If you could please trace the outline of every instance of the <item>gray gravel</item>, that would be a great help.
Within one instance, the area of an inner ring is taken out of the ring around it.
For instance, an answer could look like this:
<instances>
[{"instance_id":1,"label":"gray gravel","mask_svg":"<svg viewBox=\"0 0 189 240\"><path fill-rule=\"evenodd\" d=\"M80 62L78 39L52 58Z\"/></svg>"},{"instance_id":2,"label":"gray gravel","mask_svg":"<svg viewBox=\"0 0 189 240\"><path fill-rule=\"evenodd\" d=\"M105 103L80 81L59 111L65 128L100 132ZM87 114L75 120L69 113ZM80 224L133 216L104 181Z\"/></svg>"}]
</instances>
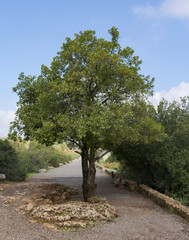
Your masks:
<instances>
[{"instance_id":1,"label":"gray gravel","mask_svg":"<svg viewBox=\"0 0 189 240\"><path fill-rule=\"evenodd\" d=\"M7 206L3 205L4 196L2 191L0 191L0 240L81 240L102 240L106 239L117 240L138 240L142 239L147 240L164 240L168 239L173 240L189 240L189 225L185 220L178 216L173 214L170 214L150 200L145 198L139 194L130 192L125 189L119 189L114 186L110 177L98 170L96 182L97 184L97 196L107 198L110 204L114 205L117 210L118 217L110 222L104 223L98 223L94 228L71 232L52 231L44 227L37 223L30 223L28 217L16 211L14 206ZM33 182L58 182L78 187L80 193L76 196L73 196L71 200L82 200L81 187L82 182L81 167L81 163L79 159L67 165L51 170L46 173L36 175L30 180Z\"/></svg>"}]
</instances>

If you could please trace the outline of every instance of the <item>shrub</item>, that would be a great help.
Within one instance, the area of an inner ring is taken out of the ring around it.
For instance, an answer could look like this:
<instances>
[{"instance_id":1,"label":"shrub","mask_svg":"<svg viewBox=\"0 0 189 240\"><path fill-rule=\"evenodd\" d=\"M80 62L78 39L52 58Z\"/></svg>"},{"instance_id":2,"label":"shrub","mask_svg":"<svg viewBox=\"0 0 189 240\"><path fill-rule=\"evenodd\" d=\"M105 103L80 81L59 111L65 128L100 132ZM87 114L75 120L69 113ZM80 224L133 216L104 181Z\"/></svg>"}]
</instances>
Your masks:
<instances>
[{"instance_id":1,"label":"shrub","mask_svg":"<svg viewBox=\"0 0 189 240\"><path fill-rule=\"evenodd\" d=\"M28 173L37 172L42 168L46 168L49 166L47 165L52 165L54 167L58 167L60 162L61 163L65 163L77 158L78 154L68 151L66 146L65 143L61 144L56 144L52 146L48 147L39 143L35 141L23 142L15 141L17 142L11 142L16 149L18 153L18 157L22 163L22 165L26 168Z\"/></svg>"},{"instance_id":2,"label":"shrub","mask_svg":"<svg viewBox=\"0 0 189 240\"><path fill-rule=\"evenodd\" d=\"M24 165L23 166L21 161L19 161L18 156L15 150L7 140L0 140L0 173L2 173L6 175L6 179L12 181L20 181L25 180L26 176L26 169Z\"/></svg>"},{"instance_id":3,"label":"shrub","mask_svg":"<svg viewBox=\"0 0 189 240\"><path fill-rule=\"evenodd\" d=\"M160 102L156 115L157 121L162 124L167 135L163 142L153 142L150 144L139 144L131 145L127 143L123 143L116 146L113 152L121 163L121 170L126 177L138 182L152 187L170 196L180 200L187 205L189 205L189 200L188 196L189 188L189 97L181 99L180 103L176 102L170 103L164 100Z\"/></svg>"},{"instance_id":4,"label":"shrub","mask_svg":"<svg viewBox=\"0 0 189 240\"><path fill-rule=\"evenodd\" d=\"M109 157L100 159L99 162L100 164L107 168L111 169L113 171L118 172L120 167L120 164L114 155L111 154Z\"/></svg>"}]
</instances>

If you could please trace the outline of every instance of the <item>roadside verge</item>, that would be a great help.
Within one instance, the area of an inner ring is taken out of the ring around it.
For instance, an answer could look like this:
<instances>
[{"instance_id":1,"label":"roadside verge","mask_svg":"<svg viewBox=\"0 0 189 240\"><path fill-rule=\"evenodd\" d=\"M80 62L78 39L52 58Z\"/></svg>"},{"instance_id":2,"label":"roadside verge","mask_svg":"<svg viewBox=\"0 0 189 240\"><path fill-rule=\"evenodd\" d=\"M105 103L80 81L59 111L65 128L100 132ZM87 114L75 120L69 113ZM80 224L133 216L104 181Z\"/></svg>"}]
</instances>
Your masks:
<instances>
[{"instance_id":1,"label":"roadside verge","mask_svg":"<svg viewBox=\"0 0 189 240\"><path fill-rule=\"evenodd\" d=\"M126 188L133 192L137 192L141 193L145 196L149 198L155 202L162 207L169 211L170 213L179 215L180 216L185 219L189 222L189 208L181 204L180 202L173 199L163 194L162 194L155 190L145 185L136 183L136 182L121 178L120 175L113 173L112 172L112 171L107 168L106 168L98 163L95 165L114 179L115 185Z\"/></svg>"}]
</instances>

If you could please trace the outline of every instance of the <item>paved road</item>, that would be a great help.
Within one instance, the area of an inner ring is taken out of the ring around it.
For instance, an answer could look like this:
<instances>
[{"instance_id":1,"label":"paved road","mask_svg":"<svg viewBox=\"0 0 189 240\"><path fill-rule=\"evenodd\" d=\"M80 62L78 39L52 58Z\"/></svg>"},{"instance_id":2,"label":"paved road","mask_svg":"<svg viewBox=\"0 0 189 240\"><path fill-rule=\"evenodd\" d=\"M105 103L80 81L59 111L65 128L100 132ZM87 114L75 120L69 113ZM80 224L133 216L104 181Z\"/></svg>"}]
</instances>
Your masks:
<instances>
[{"instance_id":1,"label":"paved road","mask_svg":"<svg viewBox=\"0 0 189 240\"><path fill-rule=\"evenodd\" d=\"M110 203L116 207L118 217L110 222L98 223L94 228L71 232L52 231L37 223L31 223L28 218L28 217L15 210L14 206L7 206L3 205L5 194L4 192L0 191L0 240L107 240L173 240L189 240L189 224L183 219L176 215L170 214L150 200L145 198L139 194L130 192L125 189L120 189L115 187L110 177L98 170L96 179L97 187L97 196L106 197ZM80 193L76 196L73 196L72 200L82 200L81 187L82 182L81 167L81 161L78 159L67 165L49 171L43 174L38 174L33 177L31 181L34 182L58 182L78 187ZM6 188L7 193L14 195L14 190L16 193L16 186L12 185ZM22 188L22 183L18 185Z\"/></svg>"},{"instance_id":2,"label":"paved road","mask_svg":"<svg viewBox=\"0 0 189 240\"><path fill-rule=\"evenodd\" d=\"M137 193L130 192L125 189L120 189L115 187L110 177L98 170L97 171L96 179L97 187L97 196L107 198L109 203L115 206L117 210L118 216L113 222L100 224L90 230L85 230L78 233L66 233L66 239L110 239L112 240L137 239L154 240L152 239L161 240L167 239L174 240L189 240L189 226L187 222L177 215L170 214L150 200ZM56 169L53 169L46 173L37 175L34 176L33 181L46 181L61 182L70 185L77 186L79 190L79 194L76 199L82 200L81 188L82 178L81 161L78 159L69 164Z\"/></svg>"}]
</instances>

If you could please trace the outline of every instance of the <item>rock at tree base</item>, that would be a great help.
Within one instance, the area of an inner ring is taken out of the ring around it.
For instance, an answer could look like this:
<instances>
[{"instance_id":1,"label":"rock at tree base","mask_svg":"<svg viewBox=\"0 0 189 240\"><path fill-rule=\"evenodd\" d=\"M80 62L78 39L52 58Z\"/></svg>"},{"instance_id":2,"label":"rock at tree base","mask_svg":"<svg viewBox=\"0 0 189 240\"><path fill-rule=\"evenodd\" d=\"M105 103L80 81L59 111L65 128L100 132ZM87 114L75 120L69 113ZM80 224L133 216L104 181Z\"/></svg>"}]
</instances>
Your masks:
<instances>
[{"instance_id":1,"label":"rock at tree base","mask_svg":"<svg viewBox=\"0 0 189 240\"><path fill-rule=\"evenodd\" d=\"M89 199L90 203L88 202L64 202L64 195L66 199L72 194L77 194L77 188L67 186L63 184L41 184L37 187L35 187L35 194L29 198L25 198L22 205L18 209L25 213L29 213L34 221L36 220L42 224L50 229L55 230L57 226L64 229L76 229L85 228L88 226L92 226L98 221L107 221L111 219L115 216L116 212L115 208L112 206L110 206L105 198L97 198L97 197ZM51 222L51 225L46 224L47 222Z\"/></svg>"},{"instance_id":2,"label":"rock at tree base","mask_svg":"<svg viewBox=\"0 0 189 240\"><path fill-rule=\"evenodd\" d=\"M47 223L43 223L42 226L49 228L49 229L55 231L53 230L57 230L57 226L53 224Z\"/></svg>"},{"instance_id":3,"label":"rock at tree base","mask_svg":"<svg viewBox=\"0 0 189 240\"><path fill-rule=\"evenodd\" d=\"M45 184L41 184L35 187L34 190L36 193L35 195L30 198L34 198L35 202L41 203L44 204L57 204L62 203L66 200L69 199L70 195L74 195L78 193L78 192L77 188L69 186L67 186L63 184L55 183L51 184L43 183Z\"/></svg>"},{"instance_id":4,"label":"rock at tree base","mask_svg":"<svg viewBox=\"0 0 189 240\"><path fill-rule=\"evenodd\" d=\"M94 204L95 203L104 204L108 204L108 202L106 198L92 197L91 197L87 199L87 202L90 203Z\"/></svg>"},{"instance_id":5,"label":"rock at tree base","mask_svg":"<svg viewBox=\"0 0 189 240\"><path fill-rule=\"evenodd\" d=\"M64 204L46 205L42 205L34 207L30 213L34 219L36 219L43 222L51 222L65 229L72 228L78 228L82 227L83 228L87 227L88 224L93 225L95 222L100 221L105 221L110 220L115 216L116 212L115 208L114 207L109 205L110 204L97 204L99 203L92 204L84 202L71 202Z\"/></svg>"},{"instance_id":6,"label":"rock at tree base","mask_svg":"<svg viewBox=\"0 0 189 240\"><path fill-rule=\"evenodd\" d=\"M11 196L13 197L10 196L6 198L5 199L5 200L3 204L6 205L11 205L18 201L20 198L21 197L15 197Z\"/></svg>"}]
</instances>

